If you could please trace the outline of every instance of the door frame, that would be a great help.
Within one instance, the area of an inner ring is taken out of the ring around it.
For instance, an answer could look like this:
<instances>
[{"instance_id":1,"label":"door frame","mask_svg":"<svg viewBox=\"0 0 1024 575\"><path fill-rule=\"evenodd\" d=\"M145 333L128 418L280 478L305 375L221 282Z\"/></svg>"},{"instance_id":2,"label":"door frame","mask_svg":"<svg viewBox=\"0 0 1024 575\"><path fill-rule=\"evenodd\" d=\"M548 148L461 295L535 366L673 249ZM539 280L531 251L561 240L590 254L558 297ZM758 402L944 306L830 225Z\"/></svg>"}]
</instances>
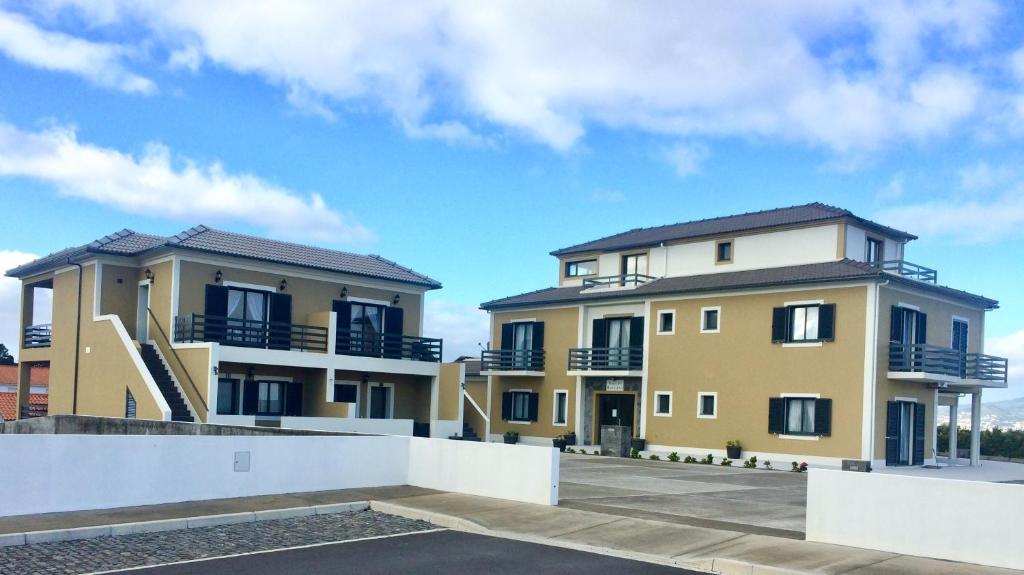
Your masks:
<instances>
[{"instance_id":1,"label":"door frame","mask_svg":"<svg viewBox=\"0 0 1024 575\"><path fill-rule=\"evenodd\" d=\"M915 434L914 423L917 409L924 409L924 404L916 398L896 396L891 400L901 405L898 416L900 420L897 423L897 462L894 466L903 467L910 467L923 465L924 461L918 462L914 461ZM903 426L902 427L903 408L903 404L909 404L913 405L910 417L910 436L905 439L909 442L908 449L908 463L902 463L899 460L899 452L902 446L901 438Z\"/></svg>"},{"instance_id":2,"label":"door frame","mask_svg":"<svg viewBox=\"0 0 1024 575\"><path fill-rule=\"evenodd\" d=\"M146 343L149 339L149 314L148 310L150 306L152 294L151 291L152 281L148 279L138 282L137 292L136 296L137 312L135 331L135 339L141 343ZM146 297L145 307L141 307L141 291L145 287ZM140 331L144 331L145 338L141 337Z\"/></svg>"},{"instance_id":3,"label":"door frame","mask_svg":"<svg viewBox=\"0 0 1024 575\"><path fill-rule=\"evenodd\" d=\"M637 412L639 405L639 392L635 391L614 391L594 390L592 393L592 402L593 408L591 416L592 424L592 436L593 445L600 445L600 427L599 423L600 405L598 395L630 395L634 396L634 404L633 408L634 423L632 433L632 437L638 437L638 422L639 420Z\"/></svg>"},{"instance_id":4,"label":"door frame","mask_svg":"<svg viewBox=\"0 0 1024 575\"><path fill-rule=\"evenodd\" d=\"M367 382L366 404L365 415L365 419L374 419L371 417L372 409L372 388L379 387L389 388L388 399L388 404L386 407L386 417L382 419L394 419L395 385L393 382Z\"/></svg>"}]
</instances>

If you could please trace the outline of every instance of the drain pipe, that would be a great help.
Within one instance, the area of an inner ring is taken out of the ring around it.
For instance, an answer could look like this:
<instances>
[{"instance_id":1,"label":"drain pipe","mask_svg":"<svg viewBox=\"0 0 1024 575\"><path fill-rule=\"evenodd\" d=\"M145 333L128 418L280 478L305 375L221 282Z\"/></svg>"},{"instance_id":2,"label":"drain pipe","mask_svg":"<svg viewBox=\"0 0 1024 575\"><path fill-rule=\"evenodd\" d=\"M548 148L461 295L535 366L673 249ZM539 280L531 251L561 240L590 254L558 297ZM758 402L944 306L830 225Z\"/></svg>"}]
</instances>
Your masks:
<instances>
[{"instance_id":1,"label":"drain pipe","mask_svg":"<svg viewBox=\"0 0 1024 575\"><path fill-rule=\"evenodd\" d=\"M76 309L76 326L75 347L76 351L74 367L73 384L73 396L72 415L77 414L78 384L79 376L80 344L81 318L81 307L83 266L79 263L73 262L68 257L68 264L77 266L78 270L77 304Z\"/></svg>"}]
</instances>

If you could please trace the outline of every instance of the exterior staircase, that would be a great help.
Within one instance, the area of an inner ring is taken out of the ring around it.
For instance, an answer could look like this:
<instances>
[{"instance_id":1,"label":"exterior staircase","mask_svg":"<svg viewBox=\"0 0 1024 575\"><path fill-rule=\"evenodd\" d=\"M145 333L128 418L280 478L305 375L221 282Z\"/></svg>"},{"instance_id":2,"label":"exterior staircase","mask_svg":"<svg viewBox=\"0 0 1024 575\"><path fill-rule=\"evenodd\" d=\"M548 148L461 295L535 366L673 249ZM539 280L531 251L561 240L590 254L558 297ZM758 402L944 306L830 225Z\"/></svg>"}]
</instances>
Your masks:
<instances>
[{"instance_id":1,"label":"exterior staircase","mask_svg":"<svg viewBox=\"0 0 1024 575\"><path fill-rule=\"evenodd\" d=\"M171 410L171 421L190 422L194 424L195 420L162 359L152 345L141 343L140 348L141 356L144 362Z\"/></svg>"},{"instance_id":2,"label":"exterior staircase","mask_svg":"<svg viewBox=\"0 0 1024 575\"><path fill-rule=\"evenodd\" d=\"M476 435L475 430L469 424L464 422L463 427L462 441L481 441L480 437Z\"/></svg>"}]
</instances>

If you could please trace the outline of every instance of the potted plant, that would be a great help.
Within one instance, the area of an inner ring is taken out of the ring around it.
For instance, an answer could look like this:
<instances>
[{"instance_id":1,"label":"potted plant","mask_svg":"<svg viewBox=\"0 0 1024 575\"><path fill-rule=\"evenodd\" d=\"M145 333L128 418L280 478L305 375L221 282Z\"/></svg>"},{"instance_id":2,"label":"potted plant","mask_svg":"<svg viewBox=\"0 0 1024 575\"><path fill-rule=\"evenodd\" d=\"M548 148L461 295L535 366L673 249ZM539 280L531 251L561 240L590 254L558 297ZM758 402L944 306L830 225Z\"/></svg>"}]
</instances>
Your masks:
<instances>
[{"instance_id":1,"label":"potted plant","mask_svg":"<svg viewBox=\"0 0 1024 575\"><path fill-rule=\"evenodd\" d=\"M567 440L565 436L557 436L552 439L553 447L558 448L560 452L566 452Z\"/></svg>"},{"instance_id":2,"label":"potted plant","mask_svg":"<svg viewBox=\"0 0 1024 575\"><path fill-rule=\"evenodd\" d=\"M512 431L505 431L503 438L505 444L517 444L519 440L519 433Z\"/></svg>"},{"instance_id":3,"label":"potted plant","mask_svg":"<svg viewBox=\"0 0 1024 575\"><path fill-rule=\"evenodd\" d=\"M727 457L731 459L739 459L741 454L742 447L739 440L728 440L727 443Z\"/></svg>"},{"instance_id":4,"label":"potted plant","mask_svg":"<svg viewBox=\"0 0 1024 575\"><path fill-rule=\"evenodd\" d=\"M567 434L563 435L566 441L566 445L571 446L576 445L576 435L574 431Z\"/></svg>"},{"instance_id":5,"label":"potted plant","mask_svg":"<svg viewBox=\"0 0 1024 575\"><path fill-rule=\"evenodd\" d=\"M644 451L646 443L645 439L636 437L631 438L631 448L640 451Z\"/></svg>"}]
</instances>

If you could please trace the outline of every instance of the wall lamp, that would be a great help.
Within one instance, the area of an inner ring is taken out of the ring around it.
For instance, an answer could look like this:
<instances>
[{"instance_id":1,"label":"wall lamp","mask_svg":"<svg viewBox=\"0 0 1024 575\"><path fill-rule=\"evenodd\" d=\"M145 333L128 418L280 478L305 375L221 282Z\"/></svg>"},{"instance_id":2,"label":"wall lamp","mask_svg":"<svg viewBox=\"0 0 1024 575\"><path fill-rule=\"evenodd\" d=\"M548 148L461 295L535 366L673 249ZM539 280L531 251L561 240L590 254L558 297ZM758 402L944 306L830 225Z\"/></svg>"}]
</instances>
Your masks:
<instances>
[{"instance_id":1,"label":"wall lamp","mask_svg":"<svg viewBox=\"0 0 1024 575\"><path fill-rule=\"evenodd\" d=\"M223 275L222 271L218 269L215 273L214 276L214 281L216 284L220 284L222 280L223 276Z\"/></svg>"},{"instance_id":2,"label":"wall lamp","mask_svg":"<svg viewBox=\"0 0 1024 575\"><path fill-rule=\"evenodd\" d=\"M347 298L348 293L348 289L347 286L343 286L340 293L340 296L342 299Z\"/></svg>"},{"instance_id":3,"label":"wall lamp","mask_svg":"<svg viewBox=\"0 0 1024 575\"><path fill-rule=\"evenodd\" d=\"M144 274L147 280L148 280L153 283L154 276L153 272L148 268L147 267L144 273Z\"/></svg>"},{"instance_id":4,"label":"wall lamp","mask_svg":"<svg viewBox=\"0 0 1024 575\"><path fill-rule=\"evenodd\" d=\"M279 291L285 291L287 288L288 284L286 279L282 279L279 285Z\"/></svg>"},{"instance_id":5,"label":"wall lamp","mask_svg":"<svg viewBox=\"0 0 1024 575\"><path fill-rule=\"evenodd\" d=\"M398 305L400 300L400 295L398 294L396 294L393 299L392 302L393 305Z\"/></svg>"}]
</instances>

